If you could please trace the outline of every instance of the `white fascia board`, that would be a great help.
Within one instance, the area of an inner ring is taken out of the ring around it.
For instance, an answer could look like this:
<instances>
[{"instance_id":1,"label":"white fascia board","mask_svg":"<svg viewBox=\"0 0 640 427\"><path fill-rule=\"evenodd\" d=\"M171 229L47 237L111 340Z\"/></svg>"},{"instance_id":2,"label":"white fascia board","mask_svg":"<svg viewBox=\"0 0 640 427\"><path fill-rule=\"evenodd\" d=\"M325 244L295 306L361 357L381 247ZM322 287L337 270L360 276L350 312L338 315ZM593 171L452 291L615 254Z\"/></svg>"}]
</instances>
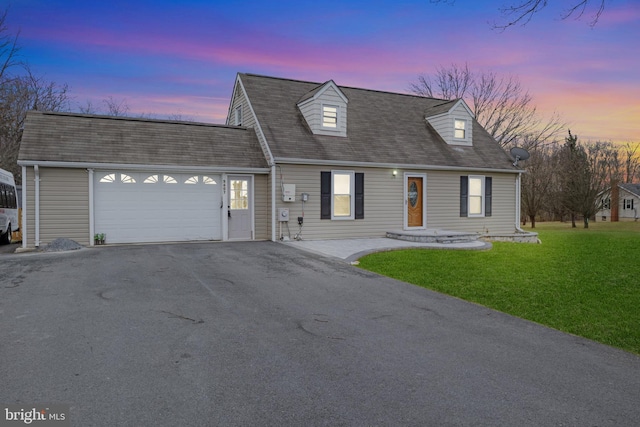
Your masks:
<instances>
[{"instance_id":1,"label":"white fascia board","mask_svg":"<svg viewBox=\"0 0 640 427\"><path fill-rule=\"evenodd\" d=\"M56 161L38 161L22 160L17 163L22 166L35 166L57 168L80 168L85 169L90 168L94 169L123 170L139 170L185 172L222 173L243 173L266 174L270 172L270 168L243 168L239 167L193 166L165 165L141 164L111 163L70 162Z\"/></svg>"},{"instance_id":2,"label":"white fascia board","mask_svg":"<svg viewBox=\"0 0 640 427\"><path fill-rule=\"evenodd\" d=\"M512 173L517 174L523 172L523 170L517 169L498 169L470 167L446 166L419 164L378 163L368 162L341 161L333 160L319 160L292 158L275 158L276 163L306 165L349 167L383 168L394 169L417 170L452 171L482 172L491 173Z\"/></svg>"},{"instance_id":3,"label":"white fascia board","mask_svg":"<svg viewBox=\"0 0 640 427\"><path fill-rule=\"evenodd\" d=\"M262 130L260 123L256 114L252 106L251 101L247 95L243 84L241 80L238 75L237 81L241 88L245 96L246 101L249 108L255 120L256 128L256 132L258 132L264 142L264 148L266 149L267 161L270 166L276 163L273 155L270 149L269 144Z\"/></svg>"}]
</instances>

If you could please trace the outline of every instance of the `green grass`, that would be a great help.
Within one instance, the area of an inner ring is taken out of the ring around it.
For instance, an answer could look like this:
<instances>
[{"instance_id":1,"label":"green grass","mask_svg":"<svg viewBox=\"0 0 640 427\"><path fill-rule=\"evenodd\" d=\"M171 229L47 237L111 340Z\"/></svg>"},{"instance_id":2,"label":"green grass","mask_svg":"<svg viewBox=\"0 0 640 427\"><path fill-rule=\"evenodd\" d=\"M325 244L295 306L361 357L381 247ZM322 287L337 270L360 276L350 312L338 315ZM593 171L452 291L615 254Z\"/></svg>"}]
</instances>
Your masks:
<instances>
[{"instance_id":1,"label":"green grass","mask_svg":"<svg viewBox=\"0 0 640 427\"><path fill-rule=\"evenodd\" d=\"M360 267L384 275L467 300L564 331L640 354L640 222L601 223L591 223L589 229L578 228L572 229L570 223L538 223L536 229L543 244L531 244L496 242L490 251L403 250L371 254L360 259Z\"/></svg>"}]
</instances>

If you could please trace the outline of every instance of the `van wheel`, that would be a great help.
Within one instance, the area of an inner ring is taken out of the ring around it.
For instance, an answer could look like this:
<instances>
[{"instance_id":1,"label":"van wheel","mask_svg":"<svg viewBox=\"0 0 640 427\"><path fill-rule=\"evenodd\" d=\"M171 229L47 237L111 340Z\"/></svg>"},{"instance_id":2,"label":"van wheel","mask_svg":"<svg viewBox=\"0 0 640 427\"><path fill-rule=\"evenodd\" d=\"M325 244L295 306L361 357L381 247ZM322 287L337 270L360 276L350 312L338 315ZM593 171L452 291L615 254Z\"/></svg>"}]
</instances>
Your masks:
<instances>
[{"instance_id":1,"label":"van wheel","mask_svg":"<svg viewBox=\"0 0 640 427\"><path fill-rule=\"evenodd\" d=\"M11 230L11 225L9 224L7 228L7 229L6 233L0 236L0 244L10 244L11 242L12 233Z\"/></svg>"}]
</instances>

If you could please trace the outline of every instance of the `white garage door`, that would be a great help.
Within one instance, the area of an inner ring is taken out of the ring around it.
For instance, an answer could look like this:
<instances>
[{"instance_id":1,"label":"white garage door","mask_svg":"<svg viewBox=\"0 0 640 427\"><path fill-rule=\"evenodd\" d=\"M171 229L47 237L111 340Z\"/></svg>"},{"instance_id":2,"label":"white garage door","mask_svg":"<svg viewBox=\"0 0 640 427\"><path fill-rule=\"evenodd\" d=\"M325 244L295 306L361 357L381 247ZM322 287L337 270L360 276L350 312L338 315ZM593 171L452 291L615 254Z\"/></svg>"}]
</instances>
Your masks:
<instances>
[{"instance_id":1,"label":"white garage door","mask_svg":"<svg viewBox=\"0 0 640 427\"><path fill-rule=\"evenodd\" d=\"M154 172L96 171L94 187L95 232L106 234L106 243L162 242L167 241L221 240L221 180L219 175Z\"/></svg>"}]
</instances>

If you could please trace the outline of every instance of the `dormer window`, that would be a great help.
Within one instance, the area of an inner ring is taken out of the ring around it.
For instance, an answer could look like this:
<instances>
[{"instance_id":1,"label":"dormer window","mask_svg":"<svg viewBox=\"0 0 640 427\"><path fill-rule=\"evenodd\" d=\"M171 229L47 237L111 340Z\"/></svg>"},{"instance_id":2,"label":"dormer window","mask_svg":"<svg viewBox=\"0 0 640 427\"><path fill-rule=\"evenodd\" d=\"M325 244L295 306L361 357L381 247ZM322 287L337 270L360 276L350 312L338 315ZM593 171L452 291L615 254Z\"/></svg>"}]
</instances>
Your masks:
<instances>
[{"instance_id":1,"label":"dormer window","mask_svg":"<svg viewBox=\"0 0 640 427\"><path fill-rule=\"evenodd\" d=\"M457 139L465 139L466 137L466 120L460 119L455 119L454 122L454 138Z\"/></svg>"},{"instance_id":2,"label":"dormer window","mask_svg":"<svg viewBox=\"0 0 640 427\"><path fill-rule=\"evenodd\" d=\"M338 113L338 106L322 105L322 126L326 128L337 129Z\"/></svg>"},{"instance_id":3,"label":"dormer window","mask_svg":"<svg viewBox=\"0 0 640 427\"><path fill-rule=\"evenodd\" d=\"M236 107L234 112L235 124L237 126L242 126L242 105L241 105L237 107Z\"/></svg>"}]
</instances>

